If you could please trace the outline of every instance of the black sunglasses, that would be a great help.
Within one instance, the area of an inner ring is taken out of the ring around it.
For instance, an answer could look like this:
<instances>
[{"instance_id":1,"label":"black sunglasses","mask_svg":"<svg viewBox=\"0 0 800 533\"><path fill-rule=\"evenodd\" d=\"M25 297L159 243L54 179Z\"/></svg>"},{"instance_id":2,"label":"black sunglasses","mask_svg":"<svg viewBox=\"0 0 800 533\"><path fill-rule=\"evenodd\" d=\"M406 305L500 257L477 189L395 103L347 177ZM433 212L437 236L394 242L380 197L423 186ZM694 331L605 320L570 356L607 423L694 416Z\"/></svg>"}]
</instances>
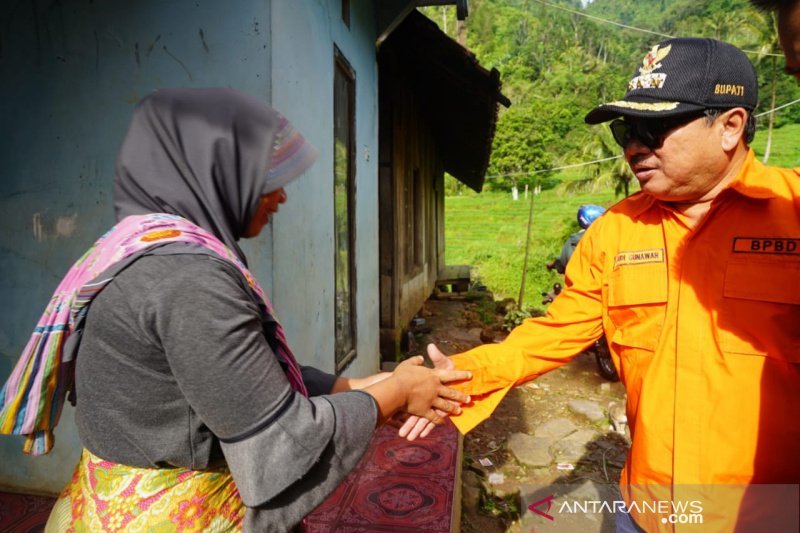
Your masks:
<instances>
[{"instance_id":1,"label":"black sunglasses","mask_svg":"<svg viewBox=\"0 0 800 533\"><path fill-rule=\"evenodd\" d=\"M704 112L661 119L638 119L633 122L629 122L624 119L617 119L611 122L609 127L616 142L624 149L634 137L651 150L655 150L661 146L667 133L673 129L703 116Z\"/></svg>"}]
</instances>

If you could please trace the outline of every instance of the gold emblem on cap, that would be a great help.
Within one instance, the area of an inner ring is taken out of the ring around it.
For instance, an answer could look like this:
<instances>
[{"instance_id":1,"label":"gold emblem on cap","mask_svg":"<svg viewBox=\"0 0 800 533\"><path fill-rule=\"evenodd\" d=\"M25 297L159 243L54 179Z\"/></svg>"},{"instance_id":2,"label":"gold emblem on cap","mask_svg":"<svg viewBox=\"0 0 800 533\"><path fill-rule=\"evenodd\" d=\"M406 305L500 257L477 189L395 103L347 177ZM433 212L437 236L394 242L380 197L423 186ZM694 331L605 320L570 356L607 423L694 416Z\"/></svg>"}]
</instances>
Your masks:
<instances>
[{"instance_id":1,"label":"gold emblem on cap","mask_svg":"<svg viewBox=\"0 0 800 533\"><path fill-rule=\"evenodd\" d=\"M659 45L655 45L651 49L645 56L642 62L642 67L639 68L640 75L631 79L628 85L628 90L657 88L658 89L662 88L667 75L664 73L655 73L654 71L662 66L661 61L668 55L671 50L671 45L664 48L659 48Z\"/></svg>"},{"instance_id":2,"label":"gold emblem on cap","mask_svg":"<svg viewBox=\"0 0 800 533\"><path fill-rule=\"evenodd\" d=\"M671 45L668 46L662 49L659 48L659 45L654 45L644 58L642 66L639 70L640 74L645 75L650 73L654 70L659 68L663 65L659 62L668 55L671 50Z\"/></svg>"},{"instance_id":3,"label":"gold emblem on cap","mask_svg":"<svg viewBox=\"0 0 800 533\"><path fill-rule=\"evenodd\" d=\"M646 103L622 101L615 101L608 103L602 105L605 106L612 106L637 110L652 111L667 111L676 109L680 103L678 102L662 102Z\"/></svg>"}]
</instances>

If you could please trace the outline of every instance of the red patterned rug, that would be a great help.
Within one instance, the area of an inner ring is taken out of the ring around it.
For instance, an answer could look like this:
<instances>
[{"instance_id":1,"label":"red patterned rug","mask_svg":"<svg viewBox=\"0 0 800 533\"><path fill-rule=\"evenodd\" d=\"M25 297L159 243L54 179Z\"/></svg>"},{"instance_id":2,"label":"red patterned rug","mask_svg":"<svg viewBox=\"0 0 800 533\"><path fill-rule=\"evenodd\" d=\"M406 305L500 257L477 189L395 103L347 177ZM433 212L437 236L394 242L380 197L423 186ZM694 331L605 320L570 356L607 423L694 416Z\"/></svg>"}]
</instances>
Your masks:
<instances>
[{"instance_id":1,"label":"red patterned rug","mask_svg":"<svg viewBox=\"0 0 800 533\"><path fill-rule=\"evenodd\" d=\"M12 493L0 492L0 532L7 533L38 533L43 531L51 510L55 502L55 498Z\"/></svg>"},{"instance_id":2,"label":"red patterned rug","mask_svg":"<svg viewBox=\"0 0 800 533\"><path fill-rule=\"evenodd\" d=\"M459 518L455 513L454 503L457 469L461 459L458 432L449 420L445 425L435 429L429 437L412 442L397 437L395 428L384 426L376 430L368 448L359 464L329 498L305 520L307 533L327 533L336 531L359 532L415 532L448 533ZM0 533L38 533L43 531L55 498L0 492Z\"/></svg>"},{"instance_id":3,"label":"red patterned rug","mask_svg":"<svg viewBox=\"0 0 800 533\"><path fill-rule=\"evenodd\" d=\"M362 532L449 532L459 518L455 513L454 501L457 471L460 460L459 436L454 426L448 421L445 425L437 428L427 438L411 442L397 437L395 428L385 425L376 431L368 448L359 464L329 498L306 519L305 528L308 533L325 533L333 531Z\"/></svg>"}]
</instances>

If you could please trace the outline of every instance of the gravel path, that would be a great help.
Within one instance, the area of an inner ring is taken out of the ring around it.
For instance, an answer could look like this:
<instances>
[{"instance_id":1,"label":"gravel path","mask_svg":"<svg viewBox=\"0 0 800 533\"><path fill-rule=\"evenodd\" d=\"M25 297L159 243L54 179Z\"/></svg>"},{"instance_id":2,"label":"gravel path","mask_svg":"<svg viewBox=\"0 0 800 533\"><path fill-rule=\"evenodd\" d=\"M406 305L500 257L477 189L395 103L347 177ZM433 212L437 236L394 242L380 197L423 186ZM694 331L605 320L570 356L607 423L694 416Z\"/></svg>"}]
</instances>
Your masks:
<instances>
[{"instance_id":1,"label":"gravel path","mask_svg":"<svg viewBox=\"0 0 800 533\"><path fill-rule=\"evenodd\" d=\"M511 391L491 417L465 436L462 478L462 509L461 530L465 533L576 531L587 533L614 531L613 502L619 500L616 485L630 443L624 420L625 391L621 384L608 382L599 375L593 357L583 353L566 365ZM453 354L503 336L500 330L503 314L495 314L492 299L476 300L448 294L427 301L422 313L425 323L411 345L411 353L421 353L429 342L435 343L444 353ZM496 321L494 327L485 325L487 319ZM551 521L542 514L554 516Z\"/></svg>"}]
</instances>

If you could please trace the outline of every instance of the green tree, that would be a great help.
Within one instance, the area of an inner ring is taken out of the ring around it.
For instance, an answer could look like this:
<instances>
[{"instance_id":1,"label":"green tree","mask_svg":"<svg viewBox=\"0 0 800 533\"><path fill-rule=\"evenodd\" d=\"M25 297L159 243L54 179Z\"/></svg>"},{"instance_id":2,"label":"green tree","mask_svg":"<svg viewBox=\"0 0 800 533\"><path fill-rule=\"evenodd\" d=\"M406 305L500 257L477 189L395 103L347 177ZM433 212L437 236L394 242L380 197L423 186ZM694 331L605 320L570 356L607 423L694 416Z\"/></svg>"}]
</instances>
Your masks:
<instances>
[{"instance_id":1,"label":"green tree","mask_svg":"<svg viewBox=\"0 0 800 533\"><path fill-rule=\"evenodd\" d=\"M585 159L600 162L588 168L586 177L582 179L571 181L565 184L565 189L569 192L585 191L592 192L613 188L616 195L622 195L626 197L630 194L630 189L633 176L627 163L622 154L622 149L616 142L606 124L604 124L593 127L585 136L585 142L582 153Z\"/></svg>"},{"instance_id":2,"label":"green tree","mask_svg":"<svg viewBox=\"0 0 800 533\"><path fill-rule=\"evenodd\" d=\"M768 66L769 90L769 109L776 108L777 96L778 76L777 59L782 56L777 31L777 21L774 13L755 12L747 23L747 27L751 29L754 37L752 44L757 50L758 54L755 60L756 66L762 66L765 62ZM773 130L775 122L775 112L770 112L768 116L767 138L762 161L767 164L771 151Z\"/></svg>"},{"instance_id":3,"label":"green tree","mask_svg":"<svg viewBox=\"0 0 800 533\"><path fill-rule=\"evenodd\" d=\"M498 120L488 174L494 177L487 184L492 188L507 190L518 184L534 185L535 172L553 167L552 154L545 148L553 142L549 131L536 127L535 111L533 107L516 106L512 105Z\"/></svg>"},{"instance_id":4,"label":"green tree","mask_svg":"<svg viewBox=\"0 0 800 533\"><path fill-rule=\"evenodd\" d=\"M588 128L583 121L584 114L601 102L611 101L623 95L628 81L646 52L666 35L712 37L730 42L749 52L758 72L761 101L757 112L765 111L800 97L800 88L793 79L780 73L781 60L774 54L778 50L773 23L751 7L748 0L595 0L584 7L576 0L470 0L470 16L465 20L467 46L484 66L497 68L501 73L503 93L514 102L510 109L502 110L497 125L487 186L506 190L516 184L534 184L541 170L600 157L602 138L587 137ZM624 194L626 183L623 168L615 168L615 163L605 163L598 166L581 180L597 179L599 186L610 180ZM455 6L424 8L423 12L456 38ZM769 137L771 130L787 123L800 122L800 104L765 118L763 129ZM623 29L613 23L623 24L644 30ZM582 12L611 22L580 16ZM572 187L586 187L585 182Z\"/></svg>"}]
</instances>

